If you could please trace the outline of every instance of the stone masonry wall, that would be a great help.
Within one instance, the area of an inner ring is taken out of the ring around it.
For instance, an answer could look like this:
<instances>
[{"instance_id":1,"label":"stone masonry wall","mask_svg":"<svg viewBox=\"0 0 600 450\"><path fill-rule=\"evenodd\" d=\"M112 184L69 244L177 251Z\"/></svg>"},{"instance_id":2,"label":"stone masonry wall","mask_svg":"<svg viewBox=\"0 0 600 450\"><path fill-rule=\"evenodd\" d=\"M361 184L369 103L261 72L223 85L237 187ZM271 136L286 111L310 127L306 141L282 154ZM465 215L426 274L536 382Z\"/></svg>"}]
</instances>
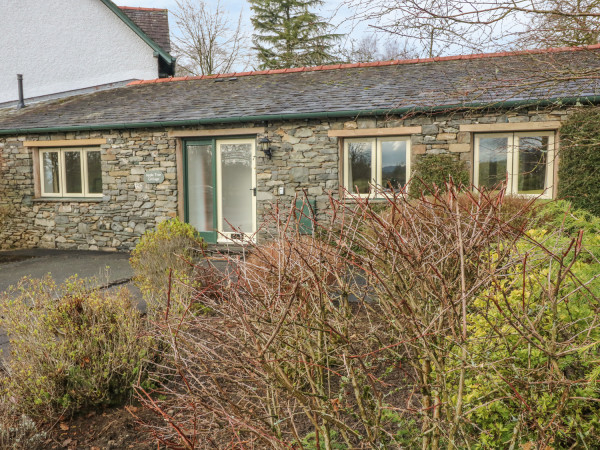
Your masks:
<instances>
[{"instance_id":1,"label":"stone masonry wall","mask_svg":"<svg viewBox=\"0 0 600 450\"><path fill-rule=\"evenodd\" d=\"M6 226L0 226L0 248L33 247L90 250L123 250L132 248L139 237L147 228L152 228L160 221L176 215L177 195L175 151L175 140L168 138L166 130L134 130L130 131L19 136L15 138L4 138L0 140L0 154L3 160L0 171L0 206L8 207L11 218ZM85 139L89 138L107 138L107 144L101 144L103 181L103 198L91 200L34 199L32 151L22 145L24 140L38 140ZM162 170L166 178L163 183L151 187L143 182L143 173L148 170Z\"/></svg>"},{"instance_id":2,"label":"stone masonry wall","mask_svg":"<svg viewBox=\"0 0 600 450\"><path fill-rule=\"evenodd\" d=\"M178 213L176 152L177 139L168 137L168 129L138 129L140 130L0 137L0 208L8 208L11 217L6 224L0 224L0 248L35 247L67 249L111 250L130 250L144 232ZM422 125L422 133L411 136L412 158L424 153L453 153L470 165L473 157L471 133L459 131L461 124L515 123L566 120L570 110L552 110L524 109L519 111L481 111L446 113L432 116L420 115L402 117L359 118L355 120L301 120L268 122L267 135L272 140L273 158L268 161L257 148L257 213L259 225L277 202L286 209L296 194L306 191L310 199L316 200L318 217L322 219L327 213L329 194L337 195L339 191L339 144L337 138L328 136L329 130L381 128ZM107 144L102 144L103 198L96 201L65 201L34 198L32 151L22 145L26 140L87 139L106 138ZM164 172L165 180L156 186L144 183L143 174L150 170ZM286 193L278 195L282 185ZM248 127L265 125L248 123Z\"/></svg>"}]
</instances>

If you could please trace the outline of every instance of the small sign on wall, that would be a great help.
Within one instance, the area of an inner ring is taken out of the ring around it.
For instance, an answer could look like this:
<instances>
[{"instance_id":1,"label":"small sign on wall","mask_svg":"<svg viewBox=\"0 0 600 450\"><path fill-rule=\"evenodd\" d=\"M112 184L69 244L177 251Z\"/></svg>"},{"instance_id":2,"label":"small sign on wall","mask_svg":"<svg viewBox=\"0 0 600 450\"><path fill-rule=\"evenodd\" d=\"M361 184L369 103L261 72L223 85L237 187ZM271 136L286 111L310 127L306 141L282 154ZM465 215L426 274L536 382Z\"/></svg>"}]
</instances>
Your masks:
<instances>
[{"instance_id":1,"label":"small sign on wall","mask_svg":"<svg viewBox=\"0 0 600 450\"><path fill-rule=\"evenodd\" d=\"M165 178L164 173L161 171L156 170L152 171L149 171L144 174L144 181L149 184L159 184L163 182Z\"/></svg>"}]
</instances>

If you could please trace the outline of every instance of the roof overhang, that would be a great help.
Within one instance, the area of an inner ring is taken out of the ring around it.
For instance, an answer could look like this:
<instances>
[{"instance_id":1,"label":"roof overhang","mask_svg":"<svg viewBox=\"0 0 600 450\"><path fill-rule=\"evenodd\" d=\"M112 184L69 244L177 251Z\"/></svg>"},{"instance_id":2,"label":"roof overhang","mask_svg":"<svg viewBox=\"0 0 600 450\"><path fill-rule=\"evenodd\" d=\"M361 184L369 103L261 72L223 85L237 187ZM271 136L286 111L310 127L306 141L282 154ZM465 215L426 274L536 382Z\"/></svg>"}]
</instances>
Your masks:
<instances>
[{"instance_id":1,"label":"roof overhang","mask_svg":"<svg viewBox=\"0 0 600 450\"><path fill-rule=\"evenodd\" d=\"M150 128L196 126L222 124L262 122L268 121L289 120L323 119L357 117L367 117L405 114L410 113L420 113L424 114L442 112L452 110L456 111L478 109L508 109L524 107L557 107L595 105L600 103L600 96L593 96L545 99L541 100L516 100L488 103L473 103L433 106L411 106L399 108L368 110L354 110L323 112L280 114L215 118L176 120L170 121L118 123L62 126L39 128L26 128L0 129L0 135L32 134L54 132L68 132Z\"/></svg>"},{"instance_id":2,"label":"roof overhang","mask_svg":"<svg viewBox=\"0 0 600 450\"><path fill-rule=\"evenodd\" d=\"M174 75L175 59L177 59L167 52L152 39L137 25L111 0L100 0L115 14L147 44L154 50L156 56L157 56L163 60L167 67L170 67L172 71L171 76Z\"/></svg>"}]
</instances>

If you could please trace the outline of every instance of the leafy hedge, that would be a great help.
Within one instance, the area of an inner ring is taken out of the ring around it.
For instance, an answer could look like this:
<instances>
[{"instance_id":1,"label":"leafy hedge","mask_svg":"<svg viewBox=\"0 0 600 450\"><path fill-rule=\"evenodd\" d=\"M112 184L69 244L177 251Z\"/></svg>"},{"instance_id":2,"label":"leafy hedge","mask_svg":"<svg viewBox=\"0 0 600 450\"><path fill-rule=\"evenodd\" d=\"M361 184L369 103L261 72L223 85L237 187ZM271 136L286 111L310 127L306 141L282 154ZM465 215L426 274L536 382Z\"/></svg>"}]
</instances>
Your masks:
<instances>
[{"instance_id":1,"label":"leafy hedge","mask_svg":"<svg viewBox=\"0 0 600 450\"><path fill-rule=\"evenodd\" d=\"M574 207L586 209L595 215L600 215L600 108L582 110L575 114L560 128L561 135L558 177L558 197L571 201Z\"/></svg>"},{"instance_id":2,"label":"leafy hedge","mask_svg":"<svg viewBox=\"0 0 600 450\"><path fill-rule=\"evenodd\" d=\"M432 154L419 156L413 164L412 171L413 174L409 189L410 196L418 197L423 194L428 195L432 194L431 189L434 185L443 190L445 189L445 184L451 176L456 186L468 186L470 182L469 172L465 162L458 159L453 155L445 154Z\"/></svg>"}]
</instances>

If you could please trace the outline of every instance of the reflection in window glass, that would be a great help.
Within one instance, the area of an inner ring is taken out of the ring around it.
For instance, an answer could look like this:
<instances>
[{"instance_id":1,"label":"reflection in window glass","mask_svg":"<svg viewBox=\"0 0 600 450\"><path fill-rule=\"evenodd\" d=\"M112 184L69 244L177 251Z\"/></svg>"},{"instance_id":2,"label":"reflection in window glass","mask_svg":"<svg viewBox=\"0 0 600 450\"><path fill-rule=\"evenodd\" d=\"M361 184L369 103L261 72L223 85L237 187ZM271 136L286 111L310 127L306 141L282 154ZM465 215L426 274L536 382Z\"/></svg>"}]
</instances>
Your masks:
<instances>
[{"instance_id":1,"label":"reflection in window glass","mask_svg":"<svg viewBox=\"0 0 600 450\"><path fill-rule=\"evenodd\" d=\"M88 195L102 196L102 180L101 151L93 149L79 149L69 148L63 149L44 150L40 151L40 178L43 196L59 197L68 196L84 196Z\"/></svg>"},{"instance_id":2,"label":"reflection in window glass","mask_svg":"<svg viewBox=\"0 0 600 450\"><path fill-rule=\"evenodd\" d=\"M545 191L548 144L549 140L548 136L536 136L532 137L519 137L519 158L518 165L519 169L518 178L518 193L529 194L541 194Z\"/></svg>"},{"instance_id":3,"label":"reflection in window glass","mask_svg":"<svg viewBox=\"0 0 600 450\"><path fill-rule=\"evenodd\" d=\"M81 162L81 152L69 151L65 153L65 183L66 193L71 194L80 194L83 192L82 185Z\"/></svg>"},{"instance_id":4,"label":"reflection in window glass","mask_svg":"<svg viewBox=\"0 0 600 450\"><path fill-rule=\"evenodd\" d=\"M358 194L368 194L370 191L370 185L372 181L372 146L371 142L348 142L348 189L354 193L358 190Z\"/></svg>"},{"instance_id":5,"label":"reflection in window glass","mask_svg":"<svg viewBox=\"0 0 600 450\"><path fill-rule=\"evenodd\" d=\"M479 138L479 186L489 188L493 188L506 180L507 169L508 137L497 137L492 138Z\"/></svg>"},{"instance_id":6,"label":"reflection in window glass","mask_svg":"<svg viewBox=\"0 0 600 450\"><path fill-rule=\"evenodd\" d=\"M381 184L384 189L391 189L395 191L401 190L406 185L406 167L407 163L406 156L406 141L381 141Z\"/></svg>"},{"instance_id":7,"label":"reflection in window glass","mask_svg":"<svg viewBox=\"0 0 600 450\"><path fill-rule=\"evenodd\" d=\"M102 181L101 158L101 151L89 151L86 153L87 157L87 167L88 189L88 193L93 194L102 194Z\"/></svg>"},{"instance_id":8,"label":"reflection in window glass","mask_svg":"<svg viewBox=\"0 0 600 450\"><path fill-rule=\"evenodd\" d=\"M191 144L187 146L187 172L188 206L188 220L198 231L203 232L212 231L215 229L214 222L214 208L213 204L214 190L215 183L213 179L213 159L214 157L212 144Z\"/></svg>"},{"instance_id":9,"label":"reflection in window glass","mask_svg":"<svg viewBox=\"0 0 600 450\"><path fill-rule=\"evenodd\" d=\"M43 161L43 174L42 174L44 190L45 193L60 193L59 170L59 152L44 152L42 157Z\"/></svg>"}]
</instances>

